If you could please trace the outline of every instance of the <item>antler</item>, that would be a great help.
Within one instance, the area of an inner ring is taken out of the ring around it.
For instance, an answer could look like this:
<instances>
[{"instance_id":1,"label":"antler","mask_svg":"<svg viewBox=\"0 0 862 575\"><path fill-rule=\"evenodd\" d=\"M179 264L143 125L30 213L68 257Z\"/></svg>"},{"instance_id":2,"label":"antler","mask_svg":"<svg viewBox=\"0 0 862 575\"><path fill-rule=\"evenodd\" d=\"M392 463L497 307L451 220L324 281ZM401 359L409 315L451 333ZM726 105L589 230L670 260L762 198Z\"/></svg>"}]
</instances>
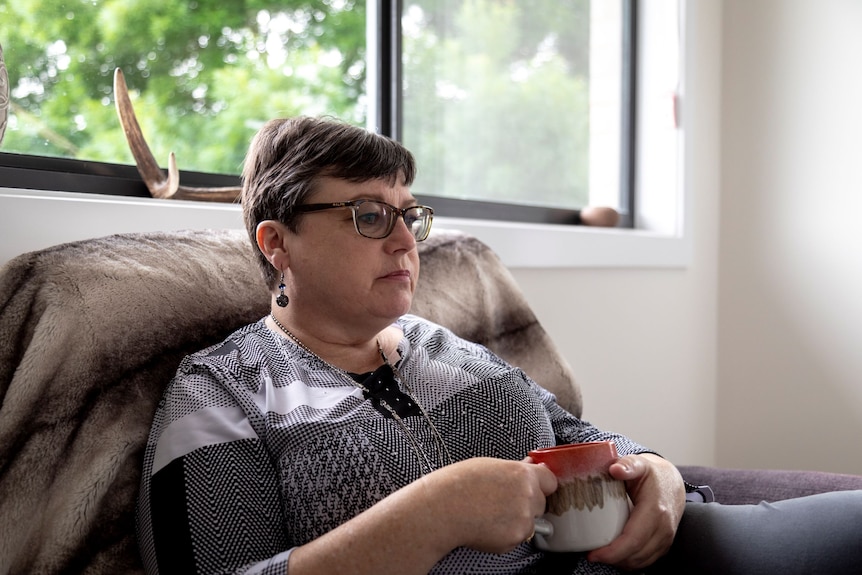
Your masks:
<instances>
[{"instance_id":1,"label":"antler","mask_svg":"<svg viewBox=\"0 0 862 575\"><path fill-rule=\"evenodd\" d=\"M167 177L156 161L143 135L132 105L122 70L117 68L114 75L115 106L128 143L140 174L151 194L154 198L232 202L237 201L241 190L239 187L215 187L209 188L182 186L179 182L179 173L174 152L170 152Z\"/></svg>"},{"instance_id":2,"label":"antler","mask_svg":"<svg viewBox=\"0 0 862 575\"><path fill-rule=\"evenodd\" d=\"M2 44L0 44L0 143L2 143L7 124L8 110L10 102L9 97L9 87L8 72L4 61Z\"/></svg>"}]
</instances>

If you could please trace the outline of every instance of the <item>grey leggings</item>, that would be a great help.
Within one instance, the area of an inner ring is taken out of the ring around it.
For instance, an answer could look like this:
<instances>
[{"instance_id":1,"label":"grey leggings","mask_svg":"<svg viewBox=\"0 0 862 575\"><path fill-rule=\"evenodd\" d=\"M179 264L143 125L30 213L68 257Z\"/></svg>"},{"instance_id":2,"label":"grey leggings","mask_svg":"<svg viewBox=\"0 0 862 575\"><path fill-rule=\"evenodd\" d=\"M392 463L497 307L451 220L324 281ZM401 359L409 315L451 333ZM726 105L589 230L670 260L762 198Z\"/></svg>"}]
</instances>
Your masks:
<instances>
[{"instance_id":1,"label":"grey leggings","mask_svg":"<svg viewBox=\"0 0 862 575\"><path fill-rule=\"evenodd\" d=\"M841 491L821 494L759 505L723 505L716 503L688 503L670 553L647 571L651 575L655 573L738 574L764 575L785 574L862 574L862 491Z\"/></svg>"}]
</instances>

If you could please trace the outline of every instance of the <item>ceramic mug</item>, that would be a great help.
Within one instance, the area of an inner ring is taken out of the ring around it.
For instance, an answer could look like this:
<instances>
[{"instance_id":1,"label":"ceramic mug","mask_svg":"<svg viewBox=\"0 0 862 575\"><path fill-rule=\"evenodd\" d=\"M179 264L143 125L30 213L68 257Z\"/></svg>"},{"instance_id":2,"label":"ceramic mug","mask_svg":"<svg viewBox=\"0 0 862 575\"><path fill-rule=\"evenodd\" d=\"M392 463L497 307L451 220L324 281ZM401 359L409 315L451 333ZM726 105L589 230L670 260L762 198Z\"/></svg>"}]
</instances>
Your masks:
<instances>
[{"instance_id":1,"label":"ceramic mug","mask_svg":"<svg viewBox=\"0 0 862 575\"><path fill-rule=\"evenodd\" d=\"M609 466L619 458L613 440L559 446L531 451L529 455L534 462L545 464L558 478L558 489L547 498L546 514L536 520L534 544L542 550L564 552L587 551L607 545L621 533L629 515L629 502L624 482L614 479L609 473Z\"/></svg>"}]
</instances>

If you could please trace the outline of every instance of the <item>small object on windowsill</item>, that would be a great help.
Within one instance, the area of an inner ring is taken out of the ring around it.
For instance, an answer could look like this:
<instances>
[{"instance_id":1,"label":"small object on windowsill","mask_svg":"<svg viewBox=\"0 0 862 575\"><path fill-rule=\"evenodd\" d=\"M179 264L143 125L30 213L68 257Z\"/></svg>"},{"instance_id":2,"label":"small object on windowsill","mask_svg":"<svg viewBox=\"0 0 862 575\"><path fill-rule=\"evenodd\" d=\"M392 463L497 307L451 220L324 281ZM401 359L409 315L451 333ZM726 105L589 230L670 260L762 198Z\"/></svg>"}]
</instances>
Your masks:
<instances>
[{"instance_id":1,"label":"small object on windowsill","mask_svg":"<svg viewBox=\"0 0 862 575\"><path fill-rule=\"evenodd\" d=\"M620 217L618 212L614 209L609 207L585 207L580 210L580 224L593 227L616 227L619 222Z\"/></svg>"}]
</instances>

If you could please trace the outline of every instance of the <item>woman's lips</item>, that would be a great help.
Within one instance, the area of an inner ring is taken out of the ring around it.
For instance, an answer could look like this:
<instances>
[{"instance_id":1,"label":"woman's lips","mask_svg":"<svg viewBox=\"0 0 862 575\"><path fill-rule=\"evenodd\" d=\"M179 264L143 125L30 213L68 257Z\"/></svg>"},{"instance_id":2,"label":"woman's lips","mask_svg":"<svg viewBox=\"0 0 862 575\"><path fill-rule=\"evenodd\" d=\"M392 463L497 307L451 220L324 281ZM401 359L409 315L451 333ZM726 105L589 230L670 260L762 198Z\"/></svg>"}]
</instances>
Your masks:
<instances>
[{"instance_id":1,"label":"woman's lips","mask_svg":"<svg viewBox=\"0 0 862 575\"><path fill-rule=\"evenodd\" d=\"M410 280L412 275L410 271L406 269L401 269L389 273L384 275L381 279L404 280Z\"/></svg>"}]
</instances>

